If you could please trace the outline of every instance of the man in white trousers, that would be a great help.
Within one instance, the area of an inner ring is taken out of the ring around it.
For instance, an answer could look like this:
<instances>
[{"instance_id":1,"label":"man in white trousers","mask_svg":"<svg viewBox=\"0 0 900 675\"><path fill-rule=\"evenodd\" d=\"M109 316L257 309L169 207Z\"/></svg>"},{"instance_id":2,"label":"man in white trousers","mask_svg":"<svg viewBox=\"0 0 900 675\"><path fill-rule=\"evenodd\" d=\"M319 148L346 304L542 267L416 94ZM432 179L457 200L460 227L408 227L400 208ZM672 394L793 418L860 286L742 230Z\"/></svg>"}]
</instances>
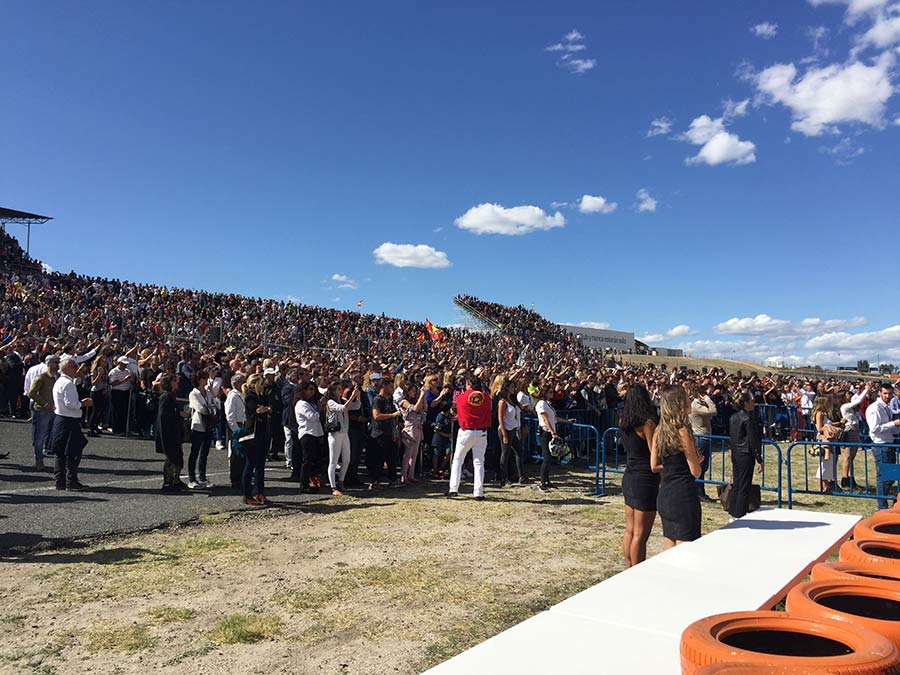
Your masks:
<instances>
[{"instance_id":1,"label":"man in white trousers","mask_svg":"<svg viewBox=\"0 0 900 675\"><path fill-rule=\"evenodd\" d=\"M452 497L458 496L463 461L471 449L473 455L474 477L474 495L476 500L484 501L484 461L487 444L487 432L491 424L491 398L484 390L479 378L470 374L466 376L466 390L457 394L454 398L460 428L452 461L449 489L445 496Z\"/></svg>"}]
</instances>

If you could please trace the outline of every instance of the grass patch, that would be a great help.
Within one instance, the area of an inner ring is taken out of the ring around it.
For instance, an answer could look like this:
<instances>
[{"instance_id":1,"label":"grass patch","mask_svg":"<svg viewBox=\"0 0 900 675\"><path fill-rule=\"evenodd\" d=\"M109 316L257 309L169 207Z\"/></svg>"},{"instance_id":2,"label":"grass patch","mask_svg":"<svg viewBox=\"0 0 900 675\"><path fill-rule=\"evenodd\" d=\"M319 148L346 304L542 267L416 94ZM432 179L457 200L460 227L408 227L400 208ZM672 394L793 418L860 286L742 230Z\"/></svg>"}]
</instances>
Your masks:
<instances>
[{"instance_id":1,"label":"grass patch","mask_svg":"<svg viewBox=\"0 0 900 675\"><path fill-rule=\"evenodd\" d=\"M230 517L229 513L219 512L213 512L211 513L201 513L199 516L199 523L206 525L216 525L224 523L228 521Z\"/></svg>"},{"instance_id":2,"label":"grass patch","mask_svg":"<svg viewBox=\"0 0 900 675\"><path fill-rule=\"evenodd\" d=\"M26 616L22 614L11 614L7 615L0 615L0 625L3 625L15 627L19 627L23 626L26 618Z\"/></svg>"},{"instance_id":3,"label":"grass patch","mask_svg":"<svg viewBox=\"0 0 900 675\"><path fill-rule=\"evenodd\" d=\"M163 625L187 621L194 617L195 613L193 609L168 606L159 606L148 609L144 612L144 616L154 625Z\"/></svg>"},{"instance_id":4,"label":"grass patch","mask_svg":"<svg viewBox=\"0 0 900 675\"><path fill-rule=\"evenodd\" d=\"M199 659L215 650L215 645L209 643L205 643L195 647L188 649L163 663L164 668L177 665L189 659Z\"/></svg>"},{"instance_id":5,"label":"grass patch","mask_svg":"<svg viewBox=\"0 0 900 675\"><path fill-rule=\"evenodd\" d=\"M158 638L151 635L147 624L139 623L128 626L120 626L108 623L97 624L88 634L87 650L91 652L96 652L104 650L112 650L130 653L134 653L148 650L154 648L158 642Z\"/></svg>"},{"instance_id":6,"label":"grass patch","mask_svg":"<svg viewBox=\"0 0 900 675\"><path fill-rule=\"evenodd\" d=\"M278 617L270 615L248 614L233 614L221 620L217 625L208 635L211 642L218 644L250 644L273 638L281 632L282 622Z\"/></svg>"}]
</instances>

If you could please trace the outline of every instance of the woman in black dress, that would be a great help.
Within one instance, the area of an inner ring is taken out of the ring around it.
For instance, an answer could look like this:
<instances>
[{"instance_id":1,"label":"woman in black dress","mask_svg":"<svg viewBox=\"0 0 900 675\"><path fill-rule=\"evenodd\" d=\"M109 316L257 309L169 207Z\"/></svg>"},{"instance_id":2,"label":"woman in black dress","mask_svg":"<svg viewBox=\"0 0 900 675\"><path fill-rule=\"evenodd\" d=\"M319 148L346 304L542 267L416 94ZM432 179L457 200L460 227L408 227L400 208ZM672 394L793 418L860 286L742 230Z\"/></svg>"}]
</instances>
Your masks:
<instances>
[{"instance_id":1,"label":"woman in black dress","mask_svg":"<svg viewBox=\"0 0 900 675\"><path fill-rule=\"evenodd\" d=\"M180 471L184 464L184 458L182 449L183 427L183 418L189 414L182 410L176 400L177 379L170 375L162 375L159 385L161 393L158 405L155 427L155 438L156 452L165 455L163 492L172 492L187 489L187 485L180 480Z\"/></svg>"},{"instance_id":2,"label":"woman in black dress","mask_svg":"<svg viewBox=\"0 0 900 675\"><path fill-rule=\"evenodd\" d=\"M696 540L700 537L701 521L701 506L694 479L701 475L701 459L698 454L689 422L690 399L687 393L680 385L665 387L660 400L660 422L652 439L650 464L654 472L663 472L657 500L657 508L663 525L664 548L668 549L683 542Z\"/></svg>"},{"instance_id":3,"label":"woman in black dress","mask_svg":"<svg viewBox=\"0 0 900 675\"><path fill-rule=\"evenodd\" d=\"M622 542L623 553L628 568L646 559L646 547L656 515L659 476L650 469L650 444L657 426L657 413L647 390L642 384L634 384L628 389L619 426L619 437L626 451L626 467L622 482L625 505L626 524Z\"/></svg>"}]
</instances>

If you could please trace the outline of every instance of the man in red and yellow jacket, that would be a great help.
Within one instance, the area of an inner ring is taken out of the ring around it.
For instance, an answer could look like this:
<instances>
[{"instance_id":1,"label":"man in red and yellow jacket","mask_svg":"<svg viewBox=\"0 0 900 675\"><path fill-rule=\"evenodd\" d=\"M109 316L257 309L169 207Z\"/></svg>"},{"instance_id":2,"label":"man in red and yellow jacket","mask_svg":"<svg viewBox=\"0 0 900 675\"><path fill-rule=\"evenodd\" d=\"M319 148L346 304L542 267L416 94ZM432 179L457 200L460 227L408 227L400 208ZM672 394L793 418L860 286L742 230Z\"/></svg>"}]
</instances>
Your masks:
<instances>
[{"instance_id":1,"label":"man in red and yellow jacket","mask_svg":"<svg viewBox=\"0 0 900 675\"><path fill-rule=\"evenodd\" d=\"M460 428L452 461L449 489L446 496L453 497L458 495L463 463L467 454L472 450L473 456L474 480L474 495L477 500L484 500L484 461L487 444L487 432L491 424L491 400L478 377L468 374L466 378L466 390L457 394L454 398Z\"/></svg>"}]
</instances>

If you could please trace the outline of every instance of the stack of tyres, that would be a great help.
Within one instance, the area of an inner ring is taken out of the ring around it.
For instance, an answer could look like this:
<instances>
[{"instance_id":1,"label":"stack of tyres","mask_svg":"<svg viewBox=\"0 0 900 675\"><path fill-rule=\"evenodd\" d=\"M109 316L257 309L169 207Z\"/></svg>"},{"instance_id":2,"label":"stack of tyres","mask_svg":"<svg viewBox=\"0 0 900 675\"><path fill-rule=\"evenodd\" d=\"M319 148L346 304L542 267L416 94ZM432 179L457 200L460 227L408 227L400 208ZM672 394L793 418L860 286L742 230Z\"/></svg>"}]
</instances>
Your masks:
<instances>
[{"instance_id":1,"label":"stack of tyres","mask_svg":"<svg viewBox=\"0 0 900 675\"><path fill-rule=\"evenodd\" d=\"M811 581L846 579L871 579L892 582L900 582L900 564L895 568L888 566L876 566L863 562L848 562L838 561L821 563L814 566L811 572Z\"/></svg>"},{"instance_id":2,"label":"stack of tyres","mask_svg":"<svg viewBox=\"0 0 900 675\"><path fill-rule=\"evenodd\" d=\"M724 668L726 664L739 664L745 668L764 667L769 669L744 672L801 672L812 673L900 675L900 652L895 644L883 635L864 627L830 619L797 617L788 613L769 611L752 611L721 614L700 620L688 627L682 635L680 651L682 671L685 675L695 675L705 668Z\"/></svg>"}]
</instances>

